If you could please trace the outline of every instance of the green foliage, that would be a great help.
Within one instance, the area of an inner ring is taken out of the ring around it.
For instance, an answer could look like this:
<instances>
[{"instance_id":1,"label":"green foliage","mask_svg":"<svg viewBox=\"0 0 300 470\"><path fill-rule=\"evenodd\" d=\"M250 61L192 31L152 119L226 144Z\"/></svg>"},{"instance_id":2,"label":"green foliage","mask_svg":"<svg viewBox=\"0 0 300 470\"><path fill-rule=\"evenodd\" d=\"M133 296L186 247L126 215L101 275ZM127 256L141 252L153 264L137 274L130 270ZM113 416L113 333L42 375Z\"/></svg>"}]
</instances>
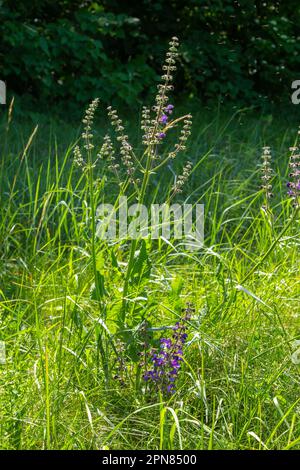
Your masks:
<instances>
[{"instance_id":1,"label":"green foliage","mask_svg":"<svg viewBox=\"0 0 300 470\"><path fill-rule=\"evenodd\" d=\"M224 100L232 99L247 103L259 100L289 100L291 82L297 79L300 62L298 31L300 16L299 4L295 0L270 2L255 2L227 0L172 0L168 2L161 0L143 0L139 2L103 1L99 2L62 0L57 2L15 1L8 0L1 3L0 18L0 77L8 82L8 90L21 95L29 94L41 103L55 104L59 101L71 103L85 103L95 96L100 96L102 100L116 104L134 105L147 96L160 69L161 55L167 41L174 34L180 38L182 45L181 67L178 75L180 96L184 92L206 100L213 100L219 97Z\"/></svg>"},{"instance_id":2,"label":"green foliage","mask_svg":"<svg viewBox=\"0 0 300 470\"><path fill-rule=\"evenodd\" d=\"M110 14L101 10L93 11L82 8L75 9L71 17L55 17L49 21L48 17L32 18L25 17L14 7L6 6L1 12L1 75L9 84L9 89L21 94L28 93L42 102L53 104L58 100L82 102L90 101L91 96L100 95L109 102L113 102L116 96L125 103L133 103L144 89L150 85L154 72L144 61L143 57L138 53L130 61L127 56L124 60L119 47L126 37L136 37L138 20L123 14Z\"/></svg>"}]
</instances>

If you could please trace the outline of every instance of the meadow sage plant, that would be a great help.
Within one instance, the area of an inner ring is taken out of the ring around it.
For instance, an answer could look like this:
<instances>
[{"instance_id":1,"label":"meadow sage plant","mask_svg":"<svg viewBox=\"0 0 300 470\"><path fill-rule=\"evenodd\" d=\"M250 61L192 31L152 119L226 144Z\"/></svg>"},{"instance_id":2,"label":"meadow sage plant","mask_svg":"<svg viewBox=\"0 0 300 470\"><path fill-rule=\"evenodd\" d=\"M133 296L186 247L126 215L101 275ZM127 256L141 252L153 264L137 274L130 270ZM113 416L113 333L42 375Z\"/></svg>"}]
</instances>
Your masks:
<instances>
[{"instance_id":1,"label":"meadow sage plant","mask_svg":"<svg viewBox=\"0 0 300 470\"><path fill-rule=\"evenodd\" d=\"M291 152L289 164L290 171L289 176L290 180L287 184L288 190L288 194L293 202L293 207L299 209L300 205L300 155L298 147L294 146L295 147L290 147L290 152Z\"/></svg>"},{"instance_id":2,"label":"meadow sage plant","mask_svg":"<svg viewBox=\"0 0 300 470\"><path fill-rule=\"evenodd\" d=\"M179 322L178 320L172 330L173 333L171 337L162 337L160 340L160 346L158 349L154 348L147 353L144 362L146 369L143 376L144 381L149 385L149 390L153 389L160 392L164 395L173 394L176 390L176 382L181 365L183 361L183 351L188 335L187 330L190 319L194 310L190 305L184 310L184 314Z\"/></svg>"},{"instance_id":3,"label":"meadow sage plant","mask_svg":"<svg viewBox=\"0 0 300 470\"><path fill-rule=\"evenodd\" d=\"M143 203L150 176L170 160L175 158L179 152L185 150L187 140L191 133L192 118L190 114L174 118L174 105L169 102L169 94L173 89L173 75L176 70L176 61L178 57L178 39L174 36L170 42L163 67L163 74L159 84L154 106L150 107L144 106L142 110L141 128L143 132L142 143L146 147L143 153L138 156L130 142L125 130L125 126L117 111L110 106L107 109L111 124L116 136L117 148L115 148L109 135L105 135L103 143L97 154L97 159L92 163L94 167L99 158L108 164L108 169L115 173L124 191L129 187L128 183L134 183L135 195L138 202ZM99 104L99 99L95 98L87 110L83 120L84 128L82 135L85 151L90 152L94 148L92 126L95 112ZM180 123L184 123L177 141L172 149L166 156L163 151L161 155L159 149L168 134L173 128L177 128ZM183 175L179 177L174 185L177 193L190 174L191 163L188 163L184 170ZM76 146L74 150L75 162L84 169L89 166L82 156L80 147ZM121 166L125 173L125 179L120 176Z\"/></svg>"},{"instance_id":4,"label":"meadow sage plant","mask_svg":"<svg viewBox=\"0 0 300 470\"><path fill-rule=\"evenodd\" d=\"M271 152L270 147L266 146L263 149L261 169L262 174L261 175L261 179L262 183L260 188L263 189L264 197L264 202L263 209L269 211L270 207L270 199L273 197L271 179L272 181L273 172L271 164Z\"/></svg>"},{"instance_id":5,"label":"meadow sage plant","mask_svg":"<svg viewBox=\"0 0 300 470\"><path fill-rule=\"evenodd\" d=\"M99 98L94 99L88 108L83 119L84 130L81 136L84 142L83 147L86 157L78 144L74 149L74 160L87 175L89 183L90 199L90 209L92 221L92 250L91 248L97 294L98 299L102 298L103 286L98 284L97 264L96 260L102 244L96 241L95 218L97 197L93 181L93 172L98 162L106 166L108 170L113 172L117 180L119 188L119 194L116 199L114 208L118 208L120 197L125 194L138 203L143 204L147 195L147 190L151 177L186 148L186 142L191 133L192 117L189 113L180 117L174 117L175 107L169 100L169 95L173 88L174 73L176 69L176 61L178 57L178 39L174 36L170 42L163 67L163 73L159 84L154 105L150 107L144 106L142 110L141 128L143 132L142 141L142 151L134 149L129 140L124 124L117 111L110 106L107 109L109 119L114 132L115 139L105 134L102 145L97 149L93 140L93 123L95 112L99 104ZM125 322L127 306L127 298L130 278L139 241L134 238L131 242L128 263L124 272L122 322ZM192 163L188 162L184 167L183 173L176 178L168 198L170 198L181 192L183 187L192 171ZM171 151L164 152L163 145L171 131L181 126L180 133Z\"/></svg>"}]
</instances>

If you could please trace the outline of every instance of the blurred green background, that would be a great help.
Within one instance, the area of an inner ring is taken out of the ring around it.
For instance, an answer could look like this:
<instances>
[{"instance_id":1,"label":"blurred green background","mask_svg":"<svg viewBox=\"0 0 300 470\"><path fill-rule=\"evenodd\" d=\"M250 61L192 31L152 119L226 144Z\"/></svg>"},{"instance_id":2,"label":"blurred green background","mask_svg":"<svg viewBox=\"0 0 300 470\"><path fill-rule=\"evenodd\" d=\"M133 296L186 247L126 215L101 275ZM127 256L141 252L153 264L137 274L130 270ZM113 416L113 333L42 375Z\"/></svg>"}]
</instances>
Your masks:
<instances>
[{"instance_id":1,"label":"blurred green background","mask_svg":"<svg viewBox=\"0 0 300 470\"><path fill-rule=\"evenodd\" d=\"M298 0L271 1L227 0L144 0L134 1L111 0L107 1L61 0L8 0L0 2L0 78L6 81L8 92L22 98L22 103L28 103L36 108L52 107L76 111L97 95L106 103L138 109L142 101L146 102L155 90L168 40L174 35L179 37L181 44L181 56L176 78L176 93L179 100L193 99L209 105L216 102L227 103L233 102L238 105L273 106L281 103L290 105L291 83L299 78L300 60L300 43L299 38L300 8Z\"/></svg>"}]
</instances>

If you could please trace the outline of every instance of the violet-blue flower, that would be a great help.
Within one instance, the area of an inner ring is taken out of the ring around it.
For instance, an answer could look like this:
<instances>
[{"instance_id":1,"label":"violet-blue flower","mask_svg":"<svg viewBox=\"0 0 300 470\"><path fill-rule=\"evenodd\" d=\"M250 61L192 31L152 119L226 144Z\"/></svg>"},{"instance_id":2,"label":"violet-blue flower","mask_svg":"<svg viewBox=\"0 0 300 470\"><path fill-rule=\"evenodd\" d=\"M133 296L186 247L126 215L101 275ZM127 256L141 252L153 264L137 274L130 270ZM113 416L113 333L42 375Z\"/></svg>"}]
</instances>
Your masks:
<instances>
[{"instance_id":1,"label":"violet-blue flower","mask_svg":"<svg viewBox=\"0 0 300 470\"><path fill-rule=\"evenodd\" d=\"M174 108L174 105L170 104L165 107L164 111L170 114L171 114Z\"/></svg>"},{"instance_id":2,"label":"violet-blue flower","mask_svg":"<svg viewBox=\"0 0 300 470\"><path fill-rule=\"evenodd\" d=\"M167 348L170 348L172 344L171 339L162 338L160 341L161 344Z\"/></svg>"},{"instance_id":3,"label":"violet-blue flower","mask_svg":"<svg viewBox=\"0 0 300 470\"><path fill-rule=\"evenodd\" d=\"M186 328L187 330L187 321L190 320L192 310L189 306L187 309L184 309L185 314L181 320L181 321L176 322L173 328L173 333L171 338L160 338L160 349L152 351L148 360L151 369L146 371L144 375L144 380L148 382L149 386L154 385L156 389L168 394L175 392L175 384L183 359L183 347L187 338Z\"/></svg>"},{"instance_id":4,"label":"violet-blue flower","mask_svg":"<svg viewBox=\"0 0 300 470\"><path fill-rule=\"evenodd\" d=\"M162 139L166 137L166 134L163 132L161 132L157 134L157 137L160 139Z\"/></svg>"},{"instance_id":5,"label":"violet-blue flower","mask_svg":"<svg viewBox=\"0 0 300 470\"><path fill-rule=\"evenodd\" d=\"M168 116L164 114L163 114L160 119L160 122L164 124L166 124L168 120Z\"/></svg>"}]
</instances>

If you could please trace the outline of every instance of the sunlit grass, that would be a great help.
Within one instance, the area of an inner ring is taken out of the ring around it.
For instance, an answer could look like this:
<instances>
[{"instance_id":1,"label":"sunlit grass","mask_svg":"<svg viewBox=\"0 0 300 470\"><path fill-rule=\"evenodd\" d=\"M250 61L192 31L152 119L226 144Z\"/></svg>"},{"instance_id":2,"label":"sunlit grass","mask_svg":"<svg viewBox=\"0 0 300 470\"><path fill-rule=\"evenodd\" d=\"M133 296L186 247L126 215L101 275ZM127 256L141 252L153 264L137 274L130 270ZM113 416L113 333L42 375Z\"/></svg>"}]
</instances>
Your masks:
<instances>
[{"instance_id":1,"label":"sunlit grass","mask_svg":"<svg viewBox=\"0 0 300 470\"><path fill-rule=\"evenodd\" d=\"M196 115L191 145L185 155L153 178L146 201L163 200L173 180L173 175L189 158L194 164L194 171L178 201L205 203L205 246L200 252L190 252L180 243L175 248L164 242L146 241L147 262L151 269L128 286L126 301L127 328L119 321L123 303L122 290L131 242L117 245L98 244L105 290L101 303L95 294L89 219L89 186L84 174L74 166L72 150L79 131L66 123L66 133L41 126L34 134L35 125L18 125L12 120L8 132L4 120L2 124L0 231L0 340L6 343L7 364L0 366L0 447L4 449L83 449L98 448L121 449L300 449L299 390L299 366L292 363L293 341L299 337L299 223L286 197L286 181L288 170L288 147L294 143L297 128L286 130L281 123L272 123L264 118L251 119L245 111L224 120L219 114L206 120ZM139 324L146 318L154 329L173 325L188 301L195 307L176 393L169 400L157 394L147 395L133 374L137 363L134 347ZM262 147L266 143L274 148L274 167L272 217L261 211L262 199L258 167ZM125 386L114 379L116 335L127 345L128 369ZM115 183L100 163L93 176L101 180L98 198L115 197ZM96 128L96 139L106 132L99 124Z\"/></svg>"}]
</instances>

